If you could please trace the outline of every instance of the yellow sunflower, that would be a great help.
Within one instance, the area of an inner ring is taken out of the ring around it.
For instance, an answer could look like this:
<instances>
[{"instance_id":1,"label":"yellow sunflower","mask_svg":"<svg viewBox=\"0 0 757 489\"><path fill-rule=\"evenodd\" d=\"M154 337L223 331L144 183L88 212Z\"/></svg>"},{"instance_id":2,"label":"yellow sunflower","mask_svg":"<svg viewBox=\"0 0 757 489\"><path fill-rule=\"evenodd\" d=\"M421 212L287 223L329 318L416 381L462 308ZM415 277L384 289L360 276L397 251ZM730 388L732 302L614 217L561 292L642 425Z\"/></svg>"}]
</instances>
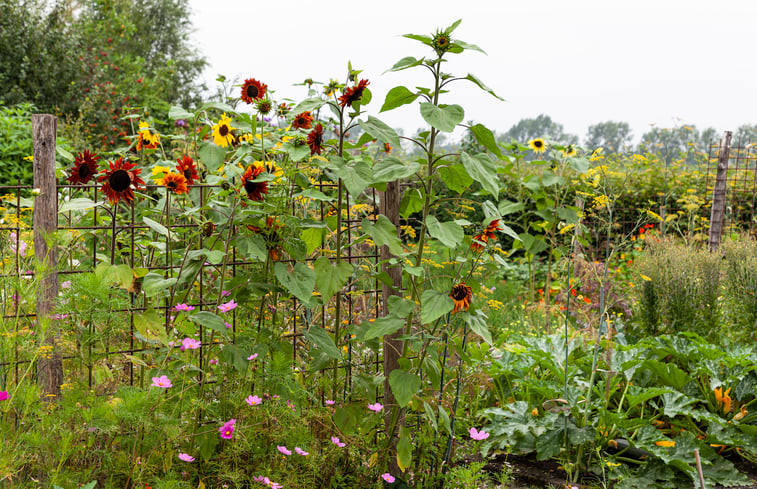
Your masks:
<instances>
[{"instance_id":1,"label":"yellow sunflower","mask_svg":"<svg viewBox=\"0 0 757 489\"><path fill-rule=\"evenodd\" d=\"M213 138L216 145L224 148L230 145L234 139L233 130L236 129L231 126L231 118L224 113L219 122L213 126Z\"/></svg>"},{"instance_id":2,"label":"yellow sunflower","mask_svg":"<svg viewBox=\"0 0 757 489\"><path fill-rule=\"evenodd\" d=\"M529 141L528 145L535 153L540 154L546 151L547 146L543 138L536 138L530 141Z\"/></svg>"}]
</instances>

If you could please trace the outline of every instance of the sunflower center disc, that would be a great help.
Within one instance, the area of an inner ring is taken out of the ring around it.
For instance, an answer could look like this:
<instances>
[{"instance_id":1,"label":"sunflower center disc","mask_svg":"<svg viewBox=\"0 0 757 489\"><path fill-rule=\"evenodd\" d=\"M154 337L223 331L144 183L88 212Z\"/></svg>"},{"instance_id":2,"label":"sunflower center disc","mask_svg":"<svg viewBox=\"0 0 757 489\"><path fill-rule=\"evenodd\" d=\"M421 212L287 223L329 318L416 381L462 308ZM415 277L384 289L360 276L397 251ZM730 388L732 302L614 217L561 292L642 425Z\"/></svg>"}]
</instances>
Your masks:
<instances>
[{"instance_id":1,"label":"sunflower center disc","mask_svg":"<svg viewBox=\"0 0 757 489\"><path fill-rule=\"evenodd\" d=\"M109 178L109 182L112 189L117 192L122 192L128 189L131 184L131 179L127 171L120 169L112 173Z\"/></svg>"},{"instance_id":2,"label":"sunflower center disc","mask_svg":"<svg viewBox=\"0 0 757 489\"><path fill-rule=\"evenodd\" d=\"M246 180L248 181L245 181L244 186L245 190L248 194L253 192L257 189L258 185L257 183L250 180Z\"/></svg>"},{"instance_id":3,"label":"sunflower center disc","mask_svg":"<svg viewBox=\"0 0 757 489\"><path fill-rule=\"evenodd\" d=\"M250 85L247 89L247 96L253 99L257 98L259 91L257 87L253 85Z\"/></svg>"},{"instance_id":4,"label":"sunflower center disc","mask_svg":"<svg viewBox=\"0 0 757 489\"><path fill-rule=\"evenodd\" d=\"M87 164L83 164L79 167L78 174L79 172L79 177L82 179L86 178L90 173L90 169L88 165Z\"/></svg>"},{"instance_id":5,"label":"sunflower center disc","mask_svg":"<svg viewBox=\"0 0 757 489\"><path fill-rule=\"evenodd\" d=\"M228 135L229 131L229 127L225 124L223 124L219 129L219 134L224 137Z\"/></svg>"}]
</instances>

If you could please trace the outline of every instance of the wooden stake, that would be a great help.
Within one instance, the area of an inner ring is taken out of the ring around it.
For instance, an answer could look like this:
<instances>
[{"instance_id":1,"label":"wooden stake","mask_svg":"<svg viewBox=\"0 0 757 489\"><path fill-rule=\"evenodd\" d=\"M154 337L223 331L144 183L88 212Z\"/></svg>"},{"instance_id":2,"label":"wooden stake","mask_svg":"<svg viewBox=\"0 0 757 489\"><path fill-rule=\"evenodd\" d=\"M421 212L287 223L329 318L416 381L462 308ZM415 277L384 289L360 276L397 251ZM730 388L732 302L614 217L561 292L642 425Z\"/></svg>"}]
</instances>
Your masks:
<instances>
[{"instance_id":1,"label":"wooden stake","mask_svg":"<svg viewBox=\"0 0 757 489\"><path fill-rule=\"evenodd\" d=\"M700 484L700 489L706 489L703 474L700 457L698 448L694 450L694 451L697 470L698 475Z\"/></svg>"},{"instance_id":2,"label":"wooden stake","mask_svg":"<svg viewBox=\"0 0 757 489\"><path fill-rule=\"evenodd\" d=\"M54 309L58 291L57 264L57 255L55 246L48 247L47 240L57 232L57 185L55 171L57 120L54 116L47 114L33 114L32 119L33 143L33 170L34 186L39 192L35 199L33 213L33 227L35 256L38 263L39 280L36 301L37 333L41 334L43 321L47 320ZM50 320L50 326L43 336L43 345L38 364L38 382L46 399L51 400L60 395L60 386L63 382L63 373L61 355L56 346L58 334L54 321Z\"/></svg>"},{"instance_id":3,"label":"wooden stake","mask_svg":"<svg viewBox=\"0 0 757 489\"><path fill-rule=\"evenodd\" d=\"M726 131L724 134L723 143L720 147L715 185L713 190L713 194L708 244L710 252L714 251L719 247L723 225L725 212L727 181L727 174L731 143L732 132Z\"/></svg>"}]
</instances>

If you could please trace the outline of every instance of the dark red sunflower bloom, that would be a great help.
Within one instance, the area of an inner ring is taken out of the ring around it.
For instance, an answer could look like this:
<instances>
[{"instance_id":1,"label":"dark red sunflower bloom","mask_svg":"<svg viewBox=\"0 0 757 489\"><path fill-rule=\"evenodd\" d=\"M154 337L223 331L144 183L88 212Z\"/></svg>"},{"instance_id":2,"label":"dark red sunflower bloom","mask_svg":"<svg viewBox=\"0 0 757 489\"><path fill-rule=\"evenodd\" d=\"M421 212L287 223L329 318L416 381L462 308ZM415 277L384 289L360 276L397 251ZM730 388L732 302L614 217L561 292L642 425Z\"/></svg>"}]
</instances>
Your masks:
<instances>
[{"instance_id":1,"label":"dark red sunflower bloom","mask_svg":"<svg viewBox=\"0 0 757 489\"><path fill-rule=\"evenodd\" d=\"M323 127L319 122L312 131L308 134L307 143L311 150L311 156L316 153L320 155L323 149L322 145L323 141Z\"/></svg>"},{"instance_id":2,"label":"dark red sunflower bloom","mask_svg":"<svg viewBox=\"0 0 757 489\"><path fill-rule=\"evenodd\" d=\"M265 94L267 89L267 85L260 82L255 79L246 79L241 89L241 99L248 104L252 104L256 100L261 99Z\"/></svg>"},{"instance_id":3,"label":"dark red sunflower bloom","mask_svg":"<svg viewBox=\"0 0 757 489\"><path fill-rule=\"evenodd\" d=\"M197 181L199 181L199 176L195 165L192 158L188 156L184 156L183 158L177 160L177 165L176 170L180 173L185 177L187 185L193 185Z\"/></svg>"},{"instance_id":4,"label":"dark red sunflower bloom","mask_svg":"<svg viewBox=\"0 0 757 489\"><path fill-rule=\"evenodd\" d=\"M73 184L87 184L97 173L97 161L98 157L86 150L82 153L78 153L78 155L74 160L73 166L71 170L71 175L66 179Z\"/></svg>"},{"instance_id":5,"label":"dark red sunflower bloom","mask_svg":"<svg viewBox=\"0 0 757 489\"><path fill-rule=\"evenodd\" d=\"M313 118L310 111L305 111L295 116L292 122L292 127L296 129L310 129Z\"/></svg>"},{"instance_id":6,"label":"dark red sunflower bloom","mask_svg":"<svg viewBox=\"0 0 757 489\"><path fill-rule=\"evenodd\" d=\"M111 203L116 204L122 199L127 202L131 203L134 199L133 188L137 189L139 185L144 185L144 181L139 176L142 169L136 169L136 163L125 162L121 157L113 162L109 162L109 170L106 170L104 174L98 177L98 182L105 182L102 186L102 191L108 198Z\"/></svg>"},{"instance_id":7,"label":"dark red sunflower bloom","mask_svg":"<svg viewBox=\"0 0 757 489\"><path fill-rule=\"evenodd\" d=\"M481 234L474 236L474 241L471 245L471 250L475 252L481 252L486 244L490 241L496 241L497 237L495 231L499 229L500 219L496 219L491 222Z\"/></svg>"},{"instance_id":8,"label":"dark red sunflower bloom","mask_svg":"<svg viewBox=\"0 0 757 489\"><path fill-rule=\"evenodd\" d=\"M264 199L263 194L268 194L268 181L254 181L256 177L265 171L265 167L261 164L251 164L246 170L242 177L242 180L244 189L247 193L249 199L255 201L263 201Z\"/></svg>"},{"instance_id":9,"label":"dark red sunflower bloom","mask_svg":"<svg viewBox=\"0 0 757 489\"><path fill-rule=\"evenodd\" d=\"M357 86L349 87L343 91L343 95L339 97L339 102L342 107L348 106L351 107L353 103L361 99L365 88L369 83L369 81L365 79L361 79Z\"/></svg>"},{"instance_id":10,"label":"dark red sunflower bloom","mask_svg":"<svg viewBox=\"0 0 757 489\"><path fill-rule=\"evenodd\" d=\"M472 288L466 285L464 281L452 287L449 297L454 300L454 308L452 312L453 314L458 312L463 309L467 311L470 306L472 297Z\"/></svg>"}]
</instances>

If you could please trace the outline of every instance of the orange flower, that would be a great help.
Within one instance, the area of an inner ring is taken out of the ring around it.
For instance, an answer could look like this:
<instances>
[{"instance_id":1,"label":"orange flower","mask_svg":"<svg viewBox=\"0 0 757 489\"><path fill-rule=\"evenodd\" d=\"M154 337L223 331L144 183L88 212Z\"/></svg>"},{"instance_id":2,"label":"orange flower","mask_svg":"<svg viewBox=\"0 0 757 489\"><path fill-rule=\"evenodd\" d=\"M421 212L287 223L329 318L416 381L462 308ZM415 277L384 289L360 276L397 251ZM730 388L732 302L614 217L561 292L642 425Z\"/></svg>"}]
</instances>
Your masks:
<instances>
[{"instance_id":1,"label":"orange flower","mask_svg":"<svg viewBox=\"0 0 757 489\"><path fill-rule=\"evenodd\" d=\"M260 82L255 79L246 79L241 89L241 99L248 104L252 104L256 100L261 99L265 94L267 89L267 85Z\"/></svg>"},{"instance_id":2,"label":"orange flower","mask_svg":"<svg viewBox=\"0 0 757 489\"><path fill-rule=\"evenodd\" d=\"M186 185L193 185L197 181L199 181L199 176L195 165L192 158L188 156L184 156L183 158L177 160L177 171L183 175L186 180Z\"/></svg>"},{"instance_id":3,"label":"orange flower","mask_svg":"<svg viewBox=\"0 0 757 489\"><path fill-rule=\"evenodd\" d=\"M165 186L170 192L177 194L184 194L188 193L187 180L182 173L178 173L168 172L164 177L156 180L157 184Z\"/></svg>"},{"instance_id":4,"label":"orange flower","mask_svg":"<svg viewBox=\"0 0 757 489\"><path fill-rule=\"evenodd\" d=\"M464 281L452 287L449 297L454 300L454 308L452 312L453 314L463 309L467 311L470 306L472 297L472 288L466 285Z\"/></svg>"},{"instance_id":5,"label":"orange flower","mask_svg":"<svg viewBox=\"0 0 757 489\"><path fill-rule=\"evenodd\" d=\"M347 106L351 107L354 102L358 101L362 98L365 87L371 83L367 80L363 79L364 80L360 80L357 86L350 87L344 90L343 95L339 97L339 104L343 107Z\"/></svg>"},{"instance_id":6,"label":"orange flower","mask_svg":"<svg viewBox=\"0 0 757 489\"><path fill-rule=\"evenodd\" d=\"M311 150L311 156L316 153L320 155L322 151L323 137L323 127L319 122L315 127L309 134L307 139L307 143Z\"/></svg>"},{"instance_id":7,"label":"orange flower","mask_svg":"<svg viewBox=\"0 0 757 489\"><path fill-rule=\"evenodd\" d=\"M656 445L662 447L674 447L675 445L675 441L665 440L661 441L659 441L655 442Z\"/></svg>"},{"instance_id":8,"label":"orange flower","mask_svg":"<svg viewBox=\"0 0 757 489\"><path fill-rule=\"evenodd\" d=\"M729 395L731 389L729 388L723 393L722 387L717 387L719 388L714 389L714 393L716 401L718 405L723 404L723 413L729 413L731 410L731 406L732 400Z\"/></svg>"},{"instance_id":9,"label":"orange flower","mask_svg":"<svg viewBox=\"0 0 757 489\"><path fill-rule=\"evenodd\" d=\"M101 190L108 198L111 203L116 204L122 199L130 203L134 201L134 196L132 186L136 189L140 185L144 185L144 181L139 176L142 169L135 169L136 163L123 162L123 158L120 158L113 162L109 162L109 170L106 170L104 175L102 175L98 178L98 182L104 182Z\"/></svg>"},{"instance_id":10,"label":"orange flower","mask_svg":"<svg viewBox=\"0 0 757 489\"><path fill-rule=\"evenodd\" d=\"M484 245L487 245L489 241L496 241L497 237L496 236L495 231L499 229L500 220L496 219L491 222L485 229L482 233L477 235L473 237L473 242L471 245L470 249L475 252L480 252L484 249Z\"/></svg>"},{"instance_id":11,"label":"orange flower","mask_svg":"<svg viewBox=\"0 0 757 489\"><path fill-rule=\"evenodd\" d=\"M263 201L264 199L263 194L268 194L268 181L255 181L256 177L265 171L265 168L263 164L259 162L255 162L247 168L242 177L243 186L250 200L257 201Z\"/></svg>"},{"instance_id":12,"label":"orange flower","mask_svg":"<svg viewBox=\"0 0 757 489\"><path fill-rule=\"evenodd\" d=\"M74 165L71 171L71 175L66 179L73 184L85 184L97 174L97 161L98 157L86 150L82 153L78 153L78 155L74 160Z\"/></svg>"},{"instance_id":13,"label":"orange flower","mask_svg":"<svg viewBox=\"0 0 757 489\"><path fill-rule=\"evenodd\" d=\"M310 111L305 111L295 116L292 122L292 127L296 129L310 129L313 118Z\"/></svg>"},{"instance_id":14,"label":"orange flower","mask_svg":"<svg viewBox=\"0 0 757 489\"><path fill-rule=\"evenodd\" d=\"M591 299L587 297L583 297L584 302L588 304L591 304Z\"/></svg>"}]
</instances>

